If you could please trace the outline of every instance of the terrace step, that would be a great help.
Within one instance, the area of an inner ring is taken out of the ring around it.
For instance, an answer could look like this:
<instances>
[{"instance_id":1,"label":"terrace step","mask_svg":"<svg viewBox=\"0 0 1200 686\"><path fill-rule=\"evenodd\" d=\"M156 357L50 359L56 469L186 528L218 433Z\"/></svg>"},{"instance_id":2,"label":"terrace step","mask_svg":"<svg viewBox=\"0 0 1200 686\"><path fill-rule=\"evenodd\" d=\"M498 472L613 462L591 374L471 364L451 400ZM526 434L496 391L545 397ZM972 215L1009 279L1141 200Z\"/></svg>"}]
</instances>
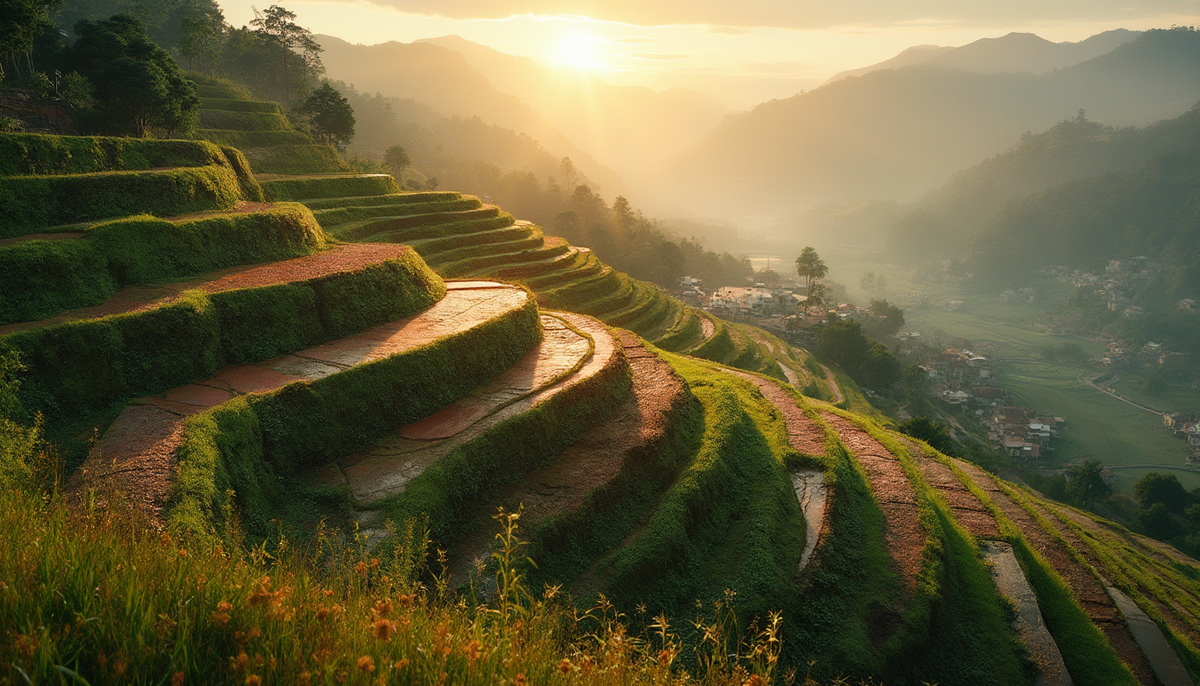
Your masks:
<instances>
[{"instance_id":1,"label":"terrace step","mask_svg":"<svg viewBox=\"0 0 1200 686\"><path fill-rule=\"evenodd\" d=\"M1141 684L1155 684L1153 671L1133 636L1129 631L1119 610L1095 575L1076 560L1069 551L1036 522L1025 510L1005 493L991 476L975 465L956 459L955 464L970 478L975 485L985 492L995 505L1018 529L1031 546L1047 560L1071 590L1083 611L1095 626L1103 632L1115 653L1133 672Z\"/></svg>"},{"instance_id":2,"label":"terrace step","mask_svg":"<svg viewBox=\"0 0 1200 686\"><path fill-rule=\"evenodd\" d=\"M416 315L374 327L359 334L330 342L264 362L227 367L208 380L186 384L160 395L146 397L129 405L92 449L69 486L75 493L89 487L104 491L115 489L156 518L168 500L183 435L185 418L245 395L269 394L296 382L312 383L371 362L403 356L439 340L463 335L488 322L514 313L528 306L528 296L521 288L490 282L449 283L446 298Z\"/></svg>"},{"instance_id":3,"label":"terrace step","mask_svg":"<svg viewBox=\"0 0 1200 686\"><path fill-rule=\"evenodd\" d=\"M0 327L0 335L67 322L147 310L169 304L186 291L198 289L208 293L307 281L345 272L353 271L406 254L410 249L405 246L390 244L345 244L335 246L314 254L273 263L242 266L201 274L191 278L165 283L122 288L102 304L68 311L39 321L16 323Z\"/></svg>"},{"instance_id":4,"label":"terrace step","mask_svg":"<svg viewBox=\"0 0 1200 686\"><path fill-rule=\"evenodd\" d=\"M578 517L593 494L620 487L623 482L636 478L637 472L667 449L675 431L677 415L689 401L690 395L685 384L668 364L643 346L639 337L628 332L619 332L618 338L633 375L632 392L611 417L589 429L577 442L566 449L550 464L527 474L519 480L502 487L497 497L476 509L472 527L452 545L449 556L450 583L456 586L466 582L478 564L487 562L494 543L495 525L491 518L499 505L511 512L522 510L520 522L525 537L552 518L560 520Z\"/></svg>"},{"instance_id":5,"label":"terrace step","mask_svg":"<svg viewBox=\"0 0 1200 686\"><path fill-rule=\"evenodd\" d=\"M427 212L413 215L364 219L334 226L332 232L336 235L348 240L371 240L393 242L405 242L422 238L435 237L440 234L427 235L422 229L449 224L464 224L472 221L494 219L502 216L499 208L492 206L485 206L472 209L440 212ZM474 231L456 232L456 234L463 235ZM512 225L511 221L504 226Z\"/></svg>"},{"instance_id":6,"label":"terrace step","mask_svg":"<svg viewBox=\"0 0 1200 686\"><path fill-rule=\"evenodd\" d=\"M885 527L885 545L899 572L901 586L908 598L915 594L926 536L918 513L915 492L896 457L865 430L846 419L830 412L823 412L822 417L836 432L844 445L864 468L869 484L884 515Z\"/></svg>"},{"instance_id":7,"label":"terrace step","mask_svg":"<svg viewBox=\"0 0 1200 686\"><path fill-rule=\"evenodd\" d=\"M368 506L400 494L427 469L455 450L474 441L494 427L535 407L617 365L623 364L618 345L604 326L588 318L565 314L542 314L543 340L518 363L495 379L429 417L400 429L396 434L348 456L318 473L317 477L321 482L348 487L356 505ZM374 518L368 514L364 517L369 524Z\"/></svg>"}]
</instances>

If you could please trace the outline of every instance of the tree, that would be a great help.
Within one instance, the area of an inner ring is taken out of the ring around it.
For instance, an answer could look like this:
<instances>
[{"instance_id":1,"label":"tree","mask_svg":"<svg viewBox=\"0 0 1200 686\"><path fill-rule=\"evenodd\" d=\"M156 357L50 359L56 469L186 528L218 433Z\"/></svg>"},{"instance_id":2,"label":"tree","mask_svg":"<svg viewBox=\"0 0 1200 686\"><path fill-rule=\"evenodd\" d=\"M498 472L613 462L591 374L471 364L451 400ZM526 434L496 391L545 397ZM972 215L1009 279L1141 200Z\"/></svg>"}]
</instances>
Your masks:
<instances>
[{"instance_id":1,"label":"tree","mask_svg":"<svg viewBox=\"0 0 1200 686\"><path fill-rule=\"evenodd\" d=\"M1098 460L1089 460L1081 464L1069 468L1066 473L1068 480L1067 491L1072 500L1080 506L1089 509L1097 503L1112 494L1112 488L1104 479L1102 473L1105 466Z\"/></svg>"},{"instance_id":2,"label":"tree","mask_svg":"<svg viewBox=\"0 0 1200 686\"><path fill-rule=\"evenodd\" d=\"M878 337L886 337L895 335L903 328L905 321L902 309L883 300L872 300L868 309L879 319L873 319L868 326L870 335Z\"/></svg>"},{"instance_id":3,"label":"tree","mask_svg":"<svg viewBox=\"0 0 1200 686\"><path fill-rule=\"evenodd\" d=\"M1170 513L1182 515L1192 499L1180 482L1176 475L1152 472L1145 475L1135 485L1135 496L1140 506L1144 509L1148 509L1157 504L1162 504Z\"/></svg>"},{"instance_id":4,"label":"tree","mask_svg":"<svg viewBox=\"0 0 1200 686\"><path fill-rule=\"evenodd\" d=\"M571 195L575 190L578 184L578 173L572 161L569 157L563 157L560 163L560 167L564 180L566 194Z\"/></svg>"},{"instance_id":5,"label":"tree","mask_svg":"<svg viewBox=\"0 0 1200 686\"><path fill-rule=\"evenodd\" d=\"M197 70L211 74L215 71L217 58L220 48L222 19L220 24L210 17L202 16L187 16L180 19L178 46L178 53L187 60L189 70Z\"/></svg>"},{"instance_id":6,"label":"tree","mask_svg":"<svg viewBox=\"0 0 1200 686\"><path fill-rule=\"evenodd\" d=\"M384 154L384 162L391 171L393 175L398 177L412 164L406 149L397 144L387 148Z\"/></svg>"},{"instance_id":7,"label":"tree","mask_svg":"<svg viewBox=\"0 0 1200 686\"><path fill-rule=\"evenodd\" d=\"M33 47L34 40L43 30L48 22L48 10L61 4L61 0L48 1L44 0L0 0L0 56L4 56L20 76L21 60L17 59L18 55L28 56ZM33 65L26 58L27 76L33 72ZM3 65L0 63L0 81L3 81L4 72Z\"/></svg>"},{"instance_id":8,"label":"tree","mask_svg":"<svg viewBox=\"0 0 1200 686\"><path fill-rule=\"evenodd\" d=\"M797 274L805 281L806 293L811 297L814 284L828 274L828 268L813 247L805 247L795 263Z\"/></svg>"},{"instance_id":9,"label":"tree","mask_svg":"<svg viewBox=\"0 0 1200 686\"><path fill-rule=\"evenodd\" d=\"M323 50L313 37L312 32L295 23L296 14L278 5L273 5L266 10L261 12L255 9L255 19L249 24L254 27L254 33L275 49L277 56L273 63L282 73L285 106L289 109L293 90L292 78L295 71L292 64L297 56L301 59L301 86L307 76L316 76L323 71L319 55Z\"/></svg>"},{"instance_id":10,"label":"tree","mask_svg":"<svg viewBox=\"0 0 1200 686\"><path fill-rule=\"evenodd\" d=\"M355 123L354 112L347 99L329 84L325 83L317 89L297 108L297 112L309 123L318 139L341 150L353 139Z\"/></svg>"},{"instance_id":11,"label":"tree","mask_svg":"<svg viewBox=\"0 0 1200 686\"><path fill-rule=\"evenodd\" d=\"M948 427L925 416L920 416L900 424L897 428L903 433L924 441L935 449L946 455L953 456L960 456L959 446L952 438Z\"/></svg>"},{"instance_id":12,"label":"tree","mask_svg":"<svg viewBox=\"0 0 1200 686\"><path fill-rule=\"evenodd\" d=\"M168 52L150 40L139 20L123 13L106 20L79 22L75 28L78 39L69 51L69 59L93 86L94 105L84 118L98 132L146 137L153 128L171 135L191 129L200 104L194 83L184 77L178 65Z\"/></svg>"}]
</instances>

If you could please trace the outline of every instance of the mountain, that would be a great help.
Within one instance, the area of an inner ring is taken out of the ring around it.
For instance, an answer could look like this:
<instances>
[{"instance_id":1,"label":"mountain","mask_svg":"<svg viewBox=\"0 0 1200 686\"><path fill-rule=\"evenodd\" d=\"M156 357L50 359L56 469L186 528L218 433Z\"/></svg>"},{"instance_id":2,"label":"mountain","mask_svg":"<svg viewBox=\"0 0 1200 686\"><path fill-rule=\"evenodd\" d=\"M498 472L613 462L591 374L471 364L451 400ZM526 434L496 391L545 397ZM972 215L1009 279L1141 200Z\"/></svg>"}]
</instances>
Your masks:
<instances>
[{"instance_id":1,"label":"mountain","mask_svg":"<svg viewBox=\"0 0 1200 686\"><path fill-rule=\"evenodd\" d=\"M1151 158L1168 152L1200 148L1200 107L1199 103L1183 115L1141 128L1132 127L1118 128L1108 127L1079 116L1060 123L1039 134L1023 136L1021 141L1004 152L954 175L950 182L926 195L905 210L892 227L888 239L895 253L928 257L933 254L948 255L958 251L980 226L985 226L1007 203L1067 182L1110 173L1127 173L1135 171Z\"/></svg>"},{"instance_id":2,"label":"mountain","mask_svg":"<svg viewBox=\"0 0 1200 686\"><path fill-rule=\"evenodd\" d=\"M683 151L719 122L730 111L723 105L692 90L674 89L659 92L643 87L612 85L593 75L573 69L549 70L527 58L510 55L456 36L447 36L418 42L439 46L461 54L473 69L487 78L495 89L521 99L577 145L630 179L669 156Z\"/></svg>"},{"instance_id":3,"label":"mountain","mask_svg":"<svg viewBox=\"0 0 1200 686\"><path fill-rule=\"evenodd\" d=\"M1200 33L1190 30L1150 31L1102 56L1045 74L977 74L918 65L845 79L787 99L762 104L750 112L730 116L689 151L672 160L661 175L660 194L665 201L700 212L757 213L792 213L823 202L843 200L909 199L943 182L954 172L1004 150L1025 131L1045 129L1084 108L1092 119L1112 125L1143 124L1180 115L1200 98Z\"/></svg>"},{"instance_id":4,"label":"mountain","mask_svg":"<svg viewBox=\"0 0 1200 686\"><path fill-rule=\"evenodd\" d=\"M515 97L497 90L458 53L433 44L391 42L370 46L356 45L334 37L319 34L316 38L324 50L322 60L329 78L351 84L357 91L409 99L425 104L441 115L468 118L479 116L482 121L531 136L556 157L570 157L577 167L607 194L623 193L624 184L619 175L576 146L570 139L543 118L535 108Z\"/></svg>"},{"instance_id":5,"label":"mountain","mask_svg":"<svg viewBox=\"0 0 1200 686\"><path fill-rule=\"evenodd\" d=\"M1121 45L1135 39L1141 32L1117 29L1098 34L1079 42L1051 42L1034 34L1014 32L998 38L984 38L960 47L948 47L927 45L909 48L889 60L865 67L841 72L830 78L827 83L886 69L897 69L918 64L938 68L984 74L1029 72L1039 74L1074 65L1110 52Z\"/></svg>"}]
</instances>

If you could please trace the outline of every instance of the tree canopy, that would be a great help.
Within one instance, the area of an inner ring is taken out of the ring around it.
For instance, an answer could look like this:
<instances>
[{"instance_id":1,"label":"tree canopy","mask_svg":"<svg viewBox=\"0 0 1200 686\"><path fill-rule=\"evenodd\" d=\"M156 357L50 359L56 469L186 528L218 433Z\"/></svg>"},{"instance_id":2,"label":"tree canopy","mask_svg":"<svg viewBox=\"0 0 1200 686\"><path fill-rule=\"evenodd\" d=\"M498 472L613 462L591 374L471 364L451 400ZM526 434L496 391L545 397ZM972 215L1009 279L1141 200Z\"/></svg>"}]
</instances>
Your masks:
<instances>
[{"instance_id":1,"label":"tree canopy","mask_svg":"<svg viewBox=\"0 0 1200 686\"><path fill-rule=\"evenodd\" d=\"M200 104L194 83L184 77L178 65L168 52L150 39L140 21L127 13L104 20L83 20L74 27L78 38L67 54L70 62L94 87L94 105L86 114L87 121L94 130L104 133L144 137L153 129L159 129L170 135L190 129Z\"/></svg>"},{"instance_id":2,"label":"tree canopy","mask_svg":"<svg viewBox=\"0 0 1200 686\"><path fill-rule=\"evenodd\" d=\"M814 283L825 277L828 272L828 267L813 247L809 246L804 248L795 262L797 274L805 281L806 293L811 295Z\"/></svg>"},{"instance_id":3,"label":"tree canopy","mask_svg":"<svg viewBox=\"0 0 1200 686\"><path fill-rule=\"evenodd\" d=\"M316 137L323 142L333 145L339 149L343 149L353 139L355 126L354 112L347 99L329 84L325 83L314 91L295 111L311 126Z\"/></svg>"}]
</instances>

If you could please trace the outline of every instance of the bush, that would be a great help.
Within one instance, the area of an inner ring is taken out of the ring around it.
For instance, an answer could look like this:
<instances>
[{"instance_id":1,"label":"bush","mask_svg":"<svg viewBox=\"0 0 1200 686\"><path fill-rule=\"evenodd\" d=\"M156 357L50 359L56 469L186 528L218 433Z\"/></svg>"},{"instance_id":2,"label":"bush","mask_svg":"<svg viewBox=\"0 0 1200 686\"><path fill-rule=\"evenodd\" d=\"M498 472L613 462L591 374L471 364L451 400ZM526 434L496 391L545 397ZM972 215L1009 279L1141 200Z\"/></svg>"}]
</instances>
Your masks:
<instances>
[{"instance_id":1,"label":"bush","mask_svg":"<svg viewBox=\"0 0 1200 686\"><path fill-rule=\"evenodd\" d=\"M413 251L367 268L294 283L208 294L192 290L165 305L137 312L53 325L0 337L0 347L15 350L30 370L20 393L25 414L41 411L54 418L79 417L129 398L158 392L186 382L211 376L222 366L268 359L411 314L437 302L445 294L444 286Z\"/></svg>"},{"instance_id":2,"label":"bush","mask_svg":"<svg viewBox=\"0 0 1200 686\"><path fill-rule=\"evenodd\" d=\"M326 198L371 195L382 195L396 193L400 190L390 175L356 176L336 176L271 180L263 183L264 192L268 200L303 200L313 198Z\"/></svg>"},{"instance_id":3,"label":"bush","mask_svg":"<svg viewBox=\"0 0 1200 686\"><path fill-rule=\"evenodd\" d=\"M204 141L165 140L105 137L63 136L39 134L0 133L0 176L79 174L110 171L129 171L165 167L189 167L222 166L226 163L217 147Z\"/></svg>"},{"instance_id":4,"label":"bush","mask_svg":"<svg viewBox=\"0 0 1200 686\"><path fill-rule=\"evenodd\" d=\"M171 221L144 215L95 225L82 240L27 241L0 249L0 322L30 321L54 315L63 310L102 303L119 287L173 279L226 267L298 257L325 246L324 234L306 208L297 204L287 204L264 211L226 213L180 221Z\"/></svg>"},{"instance_id":5,"label":"bush","mask_svg":"<svg viewBox=\"0 0 1200 686\"><path fill-rule=\"evenodd\" d=\"M262 188L254 175L249 162L239 149L222 145L221 150L227 162L237 176L244 199L253 202L262 202L264 198Z\"/></svg>"},{"instance_id":6,"label":"bush","mask_svg":"<svg viewBox=\"0 0 1200 686\"><path fill-rule=\"evenodd\" d=\"M288 120L283 114L276 112L260 112L228 111L209 109L202 109L199 113L199 125L205 129L212 129L242 131L288 131L293 128Z\"/></svg>"},{"instance_id":7,"label":"bush","mask_svg":"<svg viewBox=\"0 0 1200 686\"><path fill-rule=\"evenodd\" d=\"M241 397L188 419L180 452L179 475L167 518L177 530L199 533L222 531L231 492L236 493L238 509L244 513L267 513L280 503L270 501L274 479L335 460L439 409L515 363L540 339L540 321L533 299L507 317L496 318L463 332L398 355L363 364L313 382L296 382L271 393ZM249 530L265 534L266 515L245 518Z\"/></svg>"},{"instance_id":8,"label":"bush","mask_svg":"<svg viewBox=\"0 0 1200 686\"><path fill-rule=\"evenodd\" d=\"M58 225L146 213L158 216L172 216L208 210L232 208L243 197L234 171L226 167L209 166L165 171L112 172L63 176L26 176L0 177L0 215L6 219L0 231L0 238L22 235L40 229Z\"/></svg>"},{"instance_id":9,"label":"bush","mask_svg":"<svg viewBox=\"0 0 1200 686\"><path fill-rule=\"evenodd\" d=\"M277 174L304 174L342 172L348 171L349 167L343 162L332 146L312 144L310 145L284 145L247 149L246 154L260 173Z\"/></svg>"}]
</instances>

